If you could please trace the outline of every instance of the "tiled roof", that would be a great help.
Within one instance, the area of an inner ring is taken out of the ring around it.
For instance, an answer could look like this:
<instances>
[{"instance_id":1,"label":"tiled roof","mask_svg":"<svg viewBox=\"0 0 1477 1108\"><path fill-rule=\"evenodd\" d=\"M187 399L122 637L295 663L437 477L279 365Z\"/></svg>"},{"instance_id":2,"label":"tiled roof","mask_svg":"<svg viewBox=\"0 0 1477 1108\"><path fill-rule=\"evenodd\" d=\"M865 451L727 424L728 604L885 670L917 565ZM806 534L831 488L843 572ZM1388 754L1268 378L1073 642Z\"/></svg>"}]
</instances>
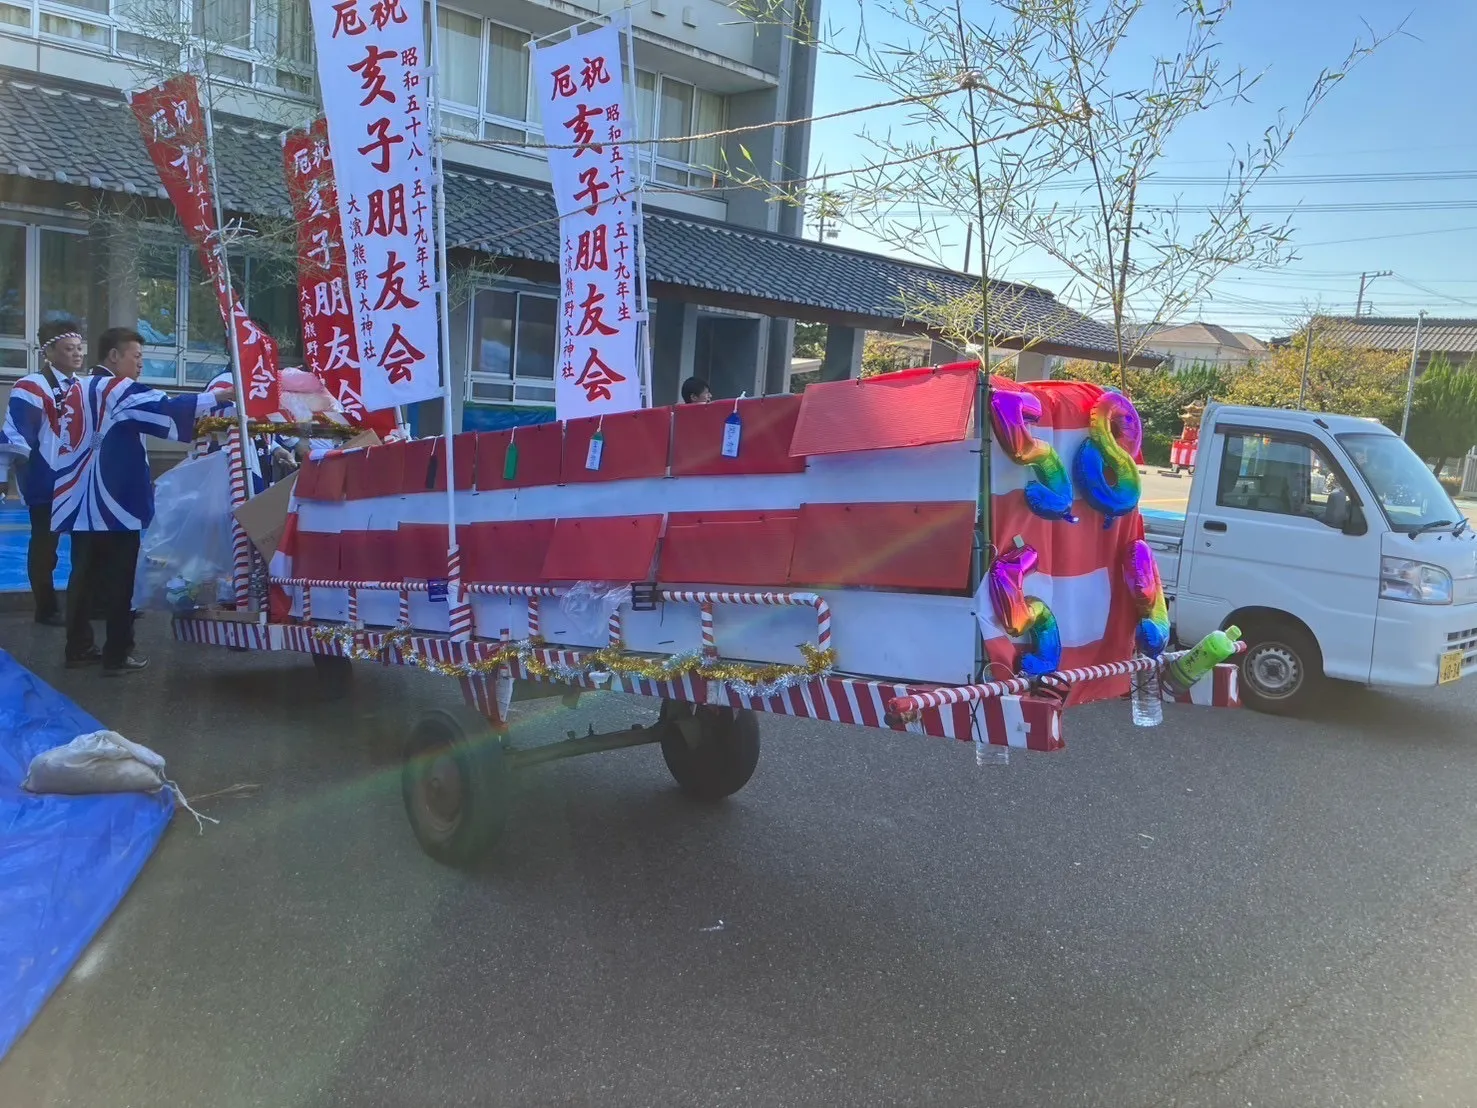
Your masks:
<instances>
[{"instance_id":1,"label":"tiled roof","mask_svg":"<svg viewBox=\"0 0 1477 1108\"><path fill-rule=\"evenodd\" d=\"M648 280L754 301L865 318L879 327L900 322L907 304L926 299L963 296L978 289L978 281L963 274L697 218L647 211ZM163 197L162 189L126 104L114 89L61 87L10 72L0 82L0 173L109 191ZM558 244L552 195L539 185L454 169L447 174L448 245L470 247L503 258L558 264ZM1111 328L1060 304L1050 293L1024 284L991 283L997 340L1036 339L1046 352L1111 357L1115 347ZM290 214L281 166L280 137L248 121L216 122L217 184L225 208L245 214Z\"/></svg>"},{"instance_id":2,"label":"tiled roof","mask_svg":"<svg viewBox=\"0 0 1477 1108\"><path fill-rule=\"evenodd\" d=\"M1350 345L1389 351L1410 351L1415 343L1417 319L1413 317L1321 317L1318 322L1317 339L1342 342ZM1425 318L1420 325L1420 347L1426 353L1477 354L1477 318Z\"/></svg>"}]
</instances>

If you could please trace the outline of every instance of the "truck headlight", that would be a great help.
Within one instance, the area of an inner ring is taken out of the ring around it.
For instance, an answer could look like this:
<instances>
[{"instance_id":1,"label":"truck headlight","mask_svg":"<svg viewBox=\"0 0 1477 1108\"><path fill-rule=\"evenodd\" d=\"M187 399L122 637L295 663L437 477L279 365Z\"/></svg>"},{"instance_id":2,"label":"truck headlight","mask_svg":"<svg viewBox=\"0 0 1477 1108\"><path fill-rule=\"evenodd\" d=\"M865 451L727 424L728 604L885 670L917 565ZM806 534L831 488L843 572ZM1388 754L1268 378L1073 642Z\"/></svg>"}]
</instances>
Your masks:
<instances>
[{"instance_id":1,"label":"truck headlight","mask_svg":"<svg viewBox=\"0 0 1477 1108\"><path fill-rule=\"evenodd\" d=\"M1448 604L1452 603L1453 585L1451 574L1440 566L1396 557L1382 556L1381 564L1380 598L1422 604Z\"/></svg>"}]
</instances>

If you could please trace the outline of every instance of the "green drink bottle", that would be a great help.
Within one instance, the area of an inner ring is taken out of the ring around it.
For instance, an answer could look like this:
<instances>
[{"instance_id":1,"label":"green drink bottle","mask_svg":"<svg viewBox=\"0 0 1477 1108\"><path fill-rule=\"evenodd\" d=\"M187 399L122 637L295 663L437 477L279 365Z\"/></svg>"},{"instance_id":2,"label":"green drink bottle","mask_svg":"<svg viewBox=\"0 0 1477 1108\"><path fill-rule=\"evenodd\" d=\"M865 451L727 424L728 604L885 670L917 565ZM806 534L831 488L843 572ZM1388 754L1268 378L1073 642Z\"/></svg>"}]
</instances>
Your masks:
<instances>
[{"instance_id":1,"label":"green drink bottle","mask_svg":"<svg viewBox=\"0 0 1477 1108\"><path fill-rule=\"evenodd\" d=\"M1178 694L1186 692L1217 665L1234 655L1240 635L1240 629L1234 625L1222 630L1212 631L1191 649L1164 666L1162 670L1162 682L1169 690Z\"/></svg>"}]
</instances>

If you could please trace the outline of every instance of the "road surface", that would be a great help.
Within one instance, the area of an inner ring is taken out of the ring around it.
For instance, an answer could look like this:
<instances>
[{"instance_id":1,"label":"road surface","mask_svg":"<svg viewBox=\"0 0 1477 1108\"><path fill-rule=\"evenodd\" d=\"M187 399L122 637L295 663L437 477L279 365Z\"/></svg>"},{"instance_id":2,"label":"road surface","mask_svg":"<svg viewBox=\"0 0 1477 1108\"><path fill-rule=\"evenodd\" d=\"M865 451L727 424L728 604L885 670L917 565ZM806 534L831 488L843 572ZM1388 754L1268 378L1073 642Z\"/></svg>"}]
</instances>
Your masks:
<instances>
[{"instance_id":1,"label":"road surface","mask_svg":"<svg viewBox=\"0 0 1477 1108\"><path fill-rule=\"evenodd\" d=\"M778 719L766 721L760 771L743 793L713 809L684 802L651 748L578 759L529 773L503 846L474 874L441 869L418 852L401 813L394 747L408 717L457 697L452 683L407 672L363 669L353 702L323 704L302 661L167 644L157 615L143 636L155 667L123 682L59 668L57 635L14 616L0 620L4 644L109 725L158 749L191 796L254 783L254 795L201 801L219 827L179 818L114 919L0 1068L0 1105L426 1106L881 1105L973 1106L1472 1105L1477 1092L1477 818L1476 686L1402 697L1345 689L1319 718L1301 722L1170 706L1163 728L1135 732L1121 702L1072 712L1066 751L979 769L967 745ZM547 738L650 716L641 703L597 698L570 712L543 704L523 718L524 733Z\"/></svg>"}]
</instances>

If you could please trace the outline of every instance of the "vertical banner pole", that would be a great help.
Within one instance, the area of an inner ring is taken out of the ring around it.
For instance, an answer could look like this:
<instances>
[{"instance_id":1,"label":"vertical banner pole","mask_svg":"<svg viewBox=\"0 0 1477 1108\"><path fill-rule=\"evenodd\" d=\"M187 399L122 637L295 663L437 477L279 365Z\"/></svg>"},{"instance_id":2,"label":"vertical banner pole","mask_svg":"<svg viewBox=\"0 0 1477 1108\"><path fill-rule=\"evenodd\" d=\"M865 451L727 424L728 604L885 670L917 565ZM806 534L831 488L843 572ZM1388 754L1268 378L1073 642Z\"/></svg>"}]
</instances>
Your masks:
<instances>
[{"instance_id":1,"label":"vertical banner pole","mask_svg":"<svg viewBox=\"0 0 1477 1108\"><path fill-rule=\"evenodd\" d=\"M637 155L634 160L636 184L633 207L637 254L637 272L636 289L638 301L637 315L638 327L638 356L641 360L641 375L645 407L654 407L653 381L650 330L651 325L647 281L644 214L644 193L645 177L642 165L641 135L637 133ZM627 0L625 12L626 22L628 87L633 104L639 96L635 58L634 13L631 3Z\"/></svg>"},{"instance_id":2,"label":"vertical banner pole","mask_svg":"<svg viewBox=\"0 0 1477 1108\"><path fill-rule=\"evenodd\" d=\"M465 640L471 638L472 624L471 611L462 592L456 517L456 473L454 447L455 437L452 370L449 327L450 287L446 240L446 185L441 115L439 104L440 66L439 12L437 0L429 0L431 55L427 78L430 86L429 107L431 116L433 169L435 180L435 202L437 263L440 273L440 295L439 316L443 438L445 442L446 500L448 527L448 607L450 631L453 639Z\"/></svg>"},{"instance_id":3,"label":"vertical banner pole","mask_svg":"<svg viewBox=\"0 0 1477 1108\"><path fill-rule=\"evenodd\" d=\"M227 445L232 510L233 566L233 597L237 611L250 611L250 567L253 554L252 545L233 509L252 498L254 490L249 471L248 452L253 451L247 411L247 400L236 320L232 318L224 322L230 353L237 425L230 437L236 441ZM227 302L234 306L236 302L224 239L225 230L218 163L216 157L213 130L213 87L209 79L208 60L197 54L204 77L204 123L216 226L216 240L213 245L225 286Z\"/></svg>"}]
</instances>

